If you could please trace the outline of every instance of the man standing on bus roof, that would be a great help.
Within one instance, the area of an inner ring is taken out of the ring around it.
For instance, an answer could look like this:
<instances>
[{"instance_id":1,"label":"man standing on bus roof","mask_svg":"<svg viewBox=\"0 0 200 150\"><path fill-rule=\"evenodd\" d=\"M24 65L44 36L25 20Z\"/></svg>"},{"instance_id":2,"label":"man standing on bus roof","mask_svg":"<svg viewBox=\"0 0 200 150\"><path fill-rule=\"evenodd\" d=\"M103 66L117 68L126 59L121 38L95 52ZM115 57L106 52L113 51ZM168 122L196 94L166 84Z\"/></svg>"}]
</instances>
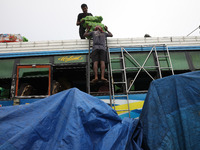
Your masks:
<instances>
[{"instance_id":1,"label":"man standing on bus roof","mask_svg":"<svg viewBox=\"0 0 200 150\"><path fill-rule=\"evenodd\" d=\"M94 83L98 81L98 64L100 61L101 69L101 80L107 82L109 81L104 77L105 71L105 64L107 56L106 39L107 37L111 37L113 36L111 32L109 32L107 26L105 26L105 31L107 31L108 32L103 32L102 28L100 26L96 26L94 31L90 32L89 31L91 27L88 27L87 31L85 32L84 37L91 36L93 39L93 46L92 50L91 57L93 64L93 69L95 76L95 78L90 82L93 83Z\"/></svg>"},{"instance_id":2,"label":"man standing on bus roof","mask_svg":"<svg viewBox=\"0 0 200 150\"><path fill-rule=\"evenodd\" d=\"M81 8L83 12L84 13L79 13L77 20L77 21L76 25L79 26L80 26L79 29L79 34L81 39L85 39L85 37L83 36L85 32L86 28L83 27L84 20L81 21L81 19L86 17L87 16L94 16L90 13L88 13L88 8L86 4L82 4L81 7Z\"/></svg>"}]
</instances>

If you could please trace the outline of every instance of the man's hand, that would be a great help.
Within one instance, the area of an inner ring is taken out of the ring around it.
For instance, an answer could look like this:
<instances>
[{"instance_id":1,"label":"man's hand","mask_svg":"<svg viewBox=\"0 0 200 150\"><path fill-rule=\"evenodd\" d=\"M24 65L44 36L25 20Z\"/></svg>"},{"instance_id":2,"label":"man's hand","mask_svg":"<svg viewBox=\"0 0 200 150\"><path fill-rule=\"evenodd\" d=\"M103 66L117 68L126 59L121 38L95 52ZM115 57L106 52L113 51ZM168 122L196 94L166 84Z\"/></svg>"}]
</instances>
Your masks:
<instances>
[{"instance_id":1,"label":"man's hand","mask_svg":"<svg viewBox=\"0 0 200 150\"><path fill-rule=\"evenodd\" d=\"M109 31L108 32L108 27L106 26L104 27L105 31L107 31L109 35L109 37L113 37L112 33Z\"/></svg>"},{"instance_id":2,"label":"man's hand","mask_svg":"<svg viewBox=\"0 0 200 150\"><path fill-rule=\"evenodd\" d=\"M108 27L106 26L104 27L105 31L108 31Z\"/></svg>"},{"instance_id":3,"label":"man's hand","mask_svg":"<svg viewBox=\"0 0 200 150\"><path fill-rule=\"evenodd\" d=\"M81 21L77 21L76 26L77 24L77 26L82 24L86 21L84 19L79 20Z\"/></svg>"},{"instance_id":4,"label":"man's hand","mask_svg":"<svg viewBox=\"0 0 200 150\"><path fill-rule=\"evenodd\" d=\"M91 28L92 27L87 24L86 27L87 29L83 36L86 37L90 35L88 33Z\"/></svg>"},{"instance_id":5,"label":"man's hand","mask_svg":"<svg viewBox=\"0 0 200 150\"><path fill-rule=\"evenodd\" d=\"M88 30L88 32L91 28L92 27L87 24L86 27Z\"/></svg>"},{"instance_id":6,"label":"man's hand","mask_svg":"<svg viewBox=\"0 0 200 150\"><path fill-rule=\"evenodd\" d=\"M84 18L83 20L82 18L80 24L81 22L81 24L85 22Z\"/></svg>"}]
</instances>

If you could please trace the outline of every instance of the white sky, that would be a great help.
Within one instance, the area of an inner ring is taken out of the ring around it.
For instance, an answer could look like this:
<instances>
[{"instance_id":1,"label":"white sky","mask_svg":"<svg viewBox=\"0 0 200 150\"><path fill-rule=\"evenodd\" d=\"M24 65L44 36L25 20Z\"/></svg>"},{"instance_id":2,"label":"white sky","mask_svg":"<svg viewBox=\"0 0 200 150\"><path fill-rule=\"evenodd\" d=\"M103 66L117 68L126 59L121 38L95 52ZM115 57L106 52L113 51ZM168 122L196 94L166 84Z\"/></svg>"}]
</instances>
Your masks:
<instances>
[{"instance_id":1,"label":"white sky","mask_svg":"<svg viewBox=\"0 0 200 150\"><path fill-rule=\"evenodd\" d=\"M88 12L92 13L95 16L102 16L103 20L102 23L108 26L108 28L113 34L115 38L128 38L143 37L146 33L154 37L179 36L186 36L200 25L200 0L97 0L26 0L0 0L0 12L1 16L0 23L0 34L21 34L31 41L58 40L79 39L78 28L76 25L77 15L82 12L80 7L82 3L86 3L88 6ZM200 36L200 29L198 29L190 36Z\"/></svg>"}]
</instances>

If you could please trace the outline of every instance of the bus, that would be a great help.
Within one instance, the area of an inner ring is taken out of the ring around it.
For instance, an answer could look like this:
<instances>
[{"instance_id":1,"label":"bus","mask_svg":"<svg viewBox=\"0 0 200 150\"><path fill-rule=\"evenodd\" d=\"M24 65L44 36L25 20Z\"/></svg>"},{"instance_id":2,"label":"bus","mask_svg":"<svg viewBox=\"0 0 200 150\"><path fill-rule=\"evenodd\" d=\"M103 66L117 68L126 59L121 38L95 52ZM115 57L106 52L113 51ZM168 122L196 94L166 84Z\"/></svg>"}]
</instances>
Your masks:
<instances>
[{"instance_id":1,"label":"bus","mask_svg":"<svg viewBox=\"0 0 200 150\"><path fill-rule=\"evenodd\" d=\"M189 36L185 37L161 37L127 38L107 38L108 58L106 76L109 80L109 84L101 82L91 86L90 81L94 76L90 59L91 47L91 41L87 39L51 41L14 42L4 43L0 43L0 106L2 107L7 106L29 104L59 92L65 90L75 87L102 100L115 109L121 118L128 117L135 118L139 117L150 83L154 80L175 74L179 74L193 71L200 70L200 36ZM127 97L119 96L121 95L127 95ZM126 83L123 85L119 83Z\"/></svg>"}]
</instances>

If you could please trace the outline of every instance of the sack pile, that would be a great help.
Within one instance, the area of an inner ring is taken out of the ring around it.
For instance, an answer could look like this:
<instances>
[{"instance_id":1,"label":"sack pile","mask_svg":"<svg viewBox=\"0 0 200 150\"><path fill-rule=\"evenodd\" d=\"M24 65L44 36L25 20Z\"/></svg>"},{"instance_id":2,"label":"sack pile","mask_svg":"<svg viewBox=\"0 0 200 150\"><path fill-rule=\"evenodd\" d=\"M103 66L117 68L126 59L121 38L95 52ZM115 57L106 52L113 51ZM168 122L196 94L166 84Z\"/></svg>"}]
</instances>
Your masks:
<instances>
[{"instance_id":1,"label":"sack pile","mask_svg":"<svg viewBox=\"0 0 200 150\"><path fill-rule=\"evenodd\" d=\"M81 21L84 20L84 24L83 25L84 28L87 28L87 26L91 26L91 27L89 31L89 32L94 31L94 30L97 25L98 25L99 27L100 25L104 32L105 32L104 26L105 28L104 24L101 23L103 19L102 16L86 16L86 17L81 19Z\"/></svg>"}]
</instances>

